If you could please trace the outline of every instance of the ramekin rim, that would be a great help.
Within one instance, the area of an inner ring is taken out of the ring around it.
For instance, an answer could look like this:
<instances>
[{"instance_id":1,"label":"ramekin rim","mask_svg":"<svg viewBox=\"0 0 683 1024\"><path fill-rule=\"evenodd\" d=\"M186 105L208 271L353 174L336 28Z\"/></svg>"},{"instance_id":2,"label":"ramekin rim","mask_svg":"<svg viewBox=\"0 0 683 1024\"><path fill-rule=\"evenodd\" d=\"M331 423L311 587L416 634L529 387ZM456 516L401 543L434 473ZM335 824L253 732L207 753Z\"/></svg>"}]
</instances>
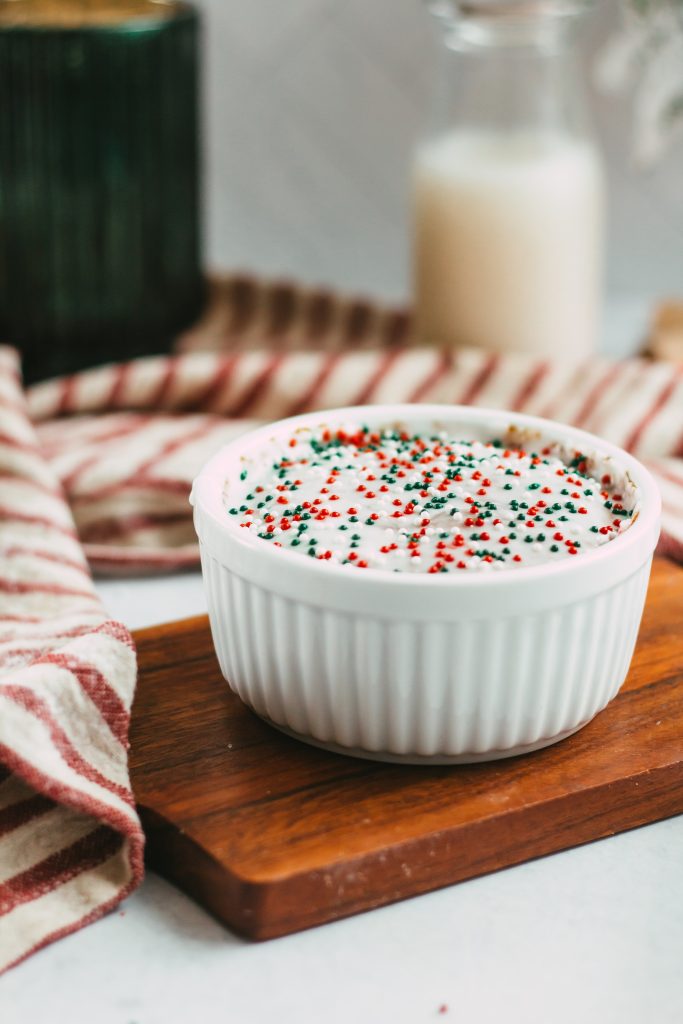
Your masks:
<instances>
[{"instance_id":1,"label":"ramekin rim","mask_svg":"<svg viewBox=\"0 0 683 1024\"><path fill-rule=\"evenodd\" d=\"M421 586L444 589L502 586L566 576L587 571L601 562L618 557L644 538L648 531L659 524L661 509L660 492L651 474L639 460L613 443L582 429L556 421L509 410L435 403L389 403L382 404L339 407L311 412L268 422L230 441L210 458L194 480L190 500L195 509L195 522L199 514L207 514L231 542L258 558L273 559L282 567L289 565L298 572L323 573L329 580L342 579L350 586L355 579L358 586L385 585L414 588ZM304 558L299 553L256 543L254 538L246 537L227 516L219 516L205 499L210 488L222 509L222 490L226 477L226 466L248 441L250 447L274 430L278 432L308 426L332 425L325 421L343 418L380 419L438 418L446 415L450 418L471 418L473 423L486 423L488 419L509 420L517 427L544 430L559 441L582 440L602 455L614 457L631 474L638 489L641 508L627 530L612 541L580 554L577 559L565 559L557 563L545 562L532 566L491 573L476 572L456 574L398 573L386 569L368 568L356 573L349 572L345 566Z\"/></svg>"}]
</instances>

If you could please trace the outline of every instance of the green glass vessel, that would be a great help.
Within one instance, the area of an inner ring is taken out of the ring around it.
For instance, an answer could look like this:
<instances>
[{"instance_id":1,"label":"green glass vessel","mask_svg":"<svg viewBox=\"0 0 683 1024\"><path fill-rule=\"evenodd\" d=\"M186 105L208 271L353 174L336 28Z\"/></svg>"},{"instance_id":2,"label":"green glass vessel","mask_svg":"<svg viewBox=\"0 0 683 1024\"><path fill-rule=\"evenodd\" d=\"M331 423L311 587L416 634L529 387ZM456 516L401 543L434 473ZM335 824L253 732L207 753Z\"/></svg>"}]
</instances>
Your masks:
<instances>
[{"instance_id":1,"label":"green glass vessel","mask_svg":"<svg viewBox=\"0 0 683 1024\"><path fill-rule=\"evenodd\" d=\"M173 0L0 0L0 338L20 348L28 382L98 363L167 349L174 335L196 316L202 303L203 286L200 263L198 105L198 14L191 5Z\"/></svg>"}]
</instances>

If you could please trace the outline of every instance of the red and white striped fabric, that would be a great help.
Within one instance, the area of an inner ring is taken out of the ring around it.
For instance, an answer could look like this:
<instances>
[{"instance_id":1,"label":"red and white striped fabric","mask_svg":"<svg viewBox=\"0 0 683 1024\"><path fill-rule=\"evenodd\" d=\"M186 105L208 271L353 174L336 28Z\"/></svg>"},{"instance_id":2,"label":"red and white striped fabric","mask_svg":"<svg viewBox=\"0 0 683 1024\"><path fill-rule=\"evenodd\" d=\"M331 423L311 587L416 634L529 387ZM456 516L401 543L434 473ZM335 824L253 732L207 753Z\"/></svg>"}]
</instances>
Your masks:
<instances>
[{"instance_id":1,"label":"red and white striped fabric","mask_svg":"<svg viewBox=\"0 0 683 1024\"><path fill-rule=\"evenodd\" d=\"M478 405L526 412L581 426L628 449L648 464L660 483L664 501L664 533L661 550L683 559L683 365L637 359L618 362L599 358L581 362L544 362L517 355L490 355L477 350L445 352L432 348L389 345L379 349L316 351L252 349L226 354L202 353L144 359L38 385L28 393L29 407L43 451L64 486L90 564L102 573L148 572L195 565L198 559L187 498L192 477L212 452L252 423L316 409L369 402L421 401Z\"/></svg>"},{"instance_id":2,"label":"red and white striped fabric","mask_svg":"<svg viewBox=\"0 0 683 1024\"><path fill-rule=\"evenodd\" d=\"M115 906L141 880L143 840L128 777L126 753L129 715L136 677L135 651L127 629L109 619L97 598L72 518L57 478L43 457L20 389L17 358L10 350L0 348L0 972L47 943L78 928Z\"/></svg>"}]
</instances>

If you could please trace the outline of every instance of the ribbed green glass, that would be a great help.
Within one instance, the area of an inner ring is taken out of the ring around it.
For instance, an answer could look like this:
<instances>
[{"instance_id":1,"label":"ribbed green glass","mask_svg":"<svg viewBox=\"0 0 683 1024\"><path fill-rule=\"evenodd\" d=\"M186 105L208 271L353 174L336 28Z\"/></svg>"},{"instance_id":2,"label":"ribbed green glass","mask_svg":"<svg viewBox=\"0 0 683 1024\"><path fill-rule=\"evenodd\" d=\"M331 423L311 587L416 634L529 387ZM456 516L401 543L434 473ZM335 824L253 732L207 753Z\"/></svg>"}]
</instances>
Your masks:
<instances>
[{"instance_id":1,"label":"ribbed green glass","mask_svg":"<svg viewBox=\"0 0 683 1024\"><path fill-rule=\"evenodd\" d=\"M0 24L0 337L22 349L25 377L30 381L104 361L167 349L173 335L197 314L202 300L198 196L198 117L197 113L198 15L189 4L173 2L149 6L153 15L77 25Z\"/></svg>"}]
</instances>

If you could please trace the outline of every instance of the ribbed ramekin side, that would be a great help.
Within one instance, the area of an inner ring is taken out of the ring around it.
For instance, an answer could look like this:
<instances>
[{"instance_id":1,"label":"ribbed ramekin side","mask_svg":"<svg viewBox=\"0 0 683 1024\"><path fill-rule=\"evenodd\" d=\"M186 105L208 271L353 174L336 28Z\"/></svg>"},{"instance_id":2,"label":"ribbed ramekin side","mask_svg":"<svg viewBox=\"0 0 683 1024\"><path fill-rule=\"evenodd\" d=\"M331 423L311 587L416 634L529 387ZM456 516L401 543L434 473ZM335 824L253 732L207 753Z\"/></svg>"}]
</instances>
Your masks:
<instances>
[{"instance_id":1,"label":"ribbed ramekin side","mask_svg":"<svg viewBox=\"0 0 683 1024\"><path fill-rule=\"evenodd\" d=\"M589 601L577 603L572 609L563 658L565 673L558 676L564 707L562 721L568 723L564 728L573 728L590 720L616 695L626 676L635 645L646 594L650 565L650 560L621 584L595 596ZM577 648L580 652L571 671L566 671Z\"/></svg>"},{"instance_id":2,"label":"ribbed ramekin side","mask_svg":"<svg viewBox=\"0 0 683 1024\"><path fill-rule=\"evenodd\" d=\"M624 596L624 605L622 615L622 626L618 646L617 665L614 673L615 683L613 690L607 693L605 704L613 697L626 679L634 651L647 594L652 560L651 556L646 564L626 582Z\"/></svg>"},{"instance_id":3,"label":"ribbed ramekin side","mask_svg":"<svg viewBox=\"0 0 683 1024\"><path fill-rule=\"evenodd\" d=\"M249 645L245 640L241 642L235 642L233 638L243 636L243 617L241 613L242 581L232 573L226 573L222 580L223 585L221 589L225 595L227 614L225 627L227 632L226 643L230 650L229 658L233 666L233 677L228 677L231 686L242 700L248 700L251 695L248 691L248 667L245 663Z\"/></svg>"},{"instance_id":4,"label":"ribbed ramekin side","mask_svg":"<svg viewBox=\"0 0 683 1024\"><path fill-rule=\"evenodd\" d=\"M352 747L357 744L359 732L359 709L358 694L354 679L349 679L349 655L352 643L353 621L350 617L334 611L326 610L320 612L321 624L322 664L321 687L326 705L329 709L330 725L328 735L316 737L327 742L334 742L346 747Z\"/></svg>"},{"instance_id":5,"label":"ribbed ramekin side","mask_svg":"<svg viewBox=\"0 0 683 1024\"><path fill-rule=\"evenodd\" d=\"M231 631L227 618L227 594L221 592L221 588L226 588L229 583L229 574L209 553L201 542L199 546L203 581L214 647L222 673L226 679L231 679L235 673L234 663L230 655L233 649L229 641Z\"/></svg>"},{"instance_id":6,"label":"ribbed ramekin side","mask_svg":"<svg viewBox=\"0 0 683 1024\"><path fill-rule=\"evenodd\" d=\"M214 640L221 668L233 689L250 706L279 725L322 742L396 756L436 757L479 756L541 743L586 723L615 695L626 674L636 638L649 575L649 562L624 582L589 599L567 605L490 620L420 623L341 613L282 597L237 576L203 551L202 560Z\"/></svg>"}]
</instances>

